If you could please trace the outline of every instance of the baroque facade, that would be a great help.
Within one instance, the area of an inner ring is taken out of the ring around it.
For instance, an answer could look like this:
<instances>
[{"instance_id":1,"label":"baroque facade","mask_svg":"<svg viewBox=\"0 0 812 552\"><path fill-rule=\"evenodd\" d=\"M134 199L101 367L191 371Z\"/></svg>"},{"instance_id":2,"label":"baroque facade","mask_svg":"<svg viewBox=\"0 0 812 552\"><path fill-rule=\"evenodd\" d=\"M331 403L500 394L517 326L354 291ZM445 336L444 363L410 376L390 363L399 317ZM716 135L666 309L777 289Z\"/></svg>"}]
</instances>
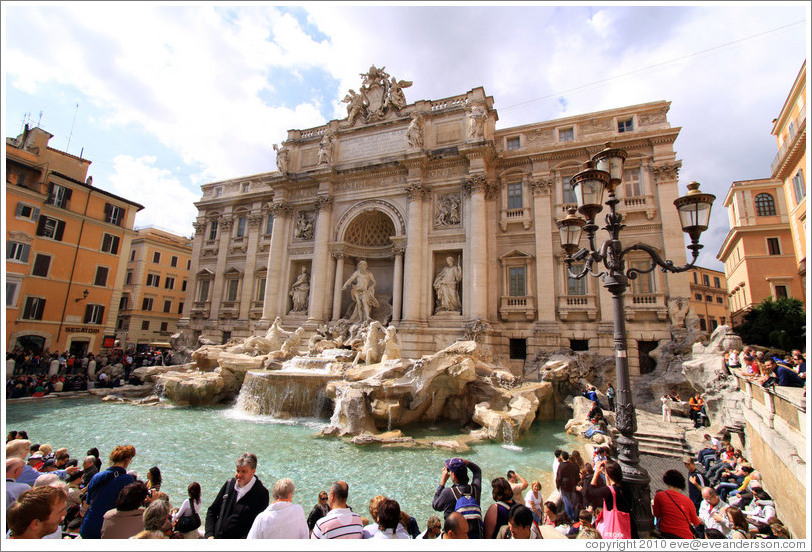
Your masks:
<instances>
[{"instance_id":1,"label":"baroque facade","mask_svg":"<svg viewBox=\"0 0 812 552\"><path fill-rule=\"evenodd\" d=\"M620 207L627 225L625 241L647 243L677 264L684 264L685 248L674 202L680 163L672 147L680 129L671 127L667 119L670 102L661 101L497 130L494 100L479 87L455 97L407 104L402 90L410 85L372 66L358 93L347 94L347 118L304 130L290 130L284 143L275 146L278 170L203 185L193 245L191 280L180 325L217 341L259 333L279 316L285 328L303 327L309 332L342 318L354 321L368 316L397 326L404 355L414 357L434 352L460 338L477 338L518 371L538 351L567 347L611 355L613 346L612 298L597 279L569 280L555 222L575 200L568 180L608 141L628 151ZM639 373L638 355L645 355L670 334L671 303L687 304L690 292L688 275L652 272L634 280L625 300L631 374ZM649 264L643 257L630 263Z\"/></svg>"}]
</instances>

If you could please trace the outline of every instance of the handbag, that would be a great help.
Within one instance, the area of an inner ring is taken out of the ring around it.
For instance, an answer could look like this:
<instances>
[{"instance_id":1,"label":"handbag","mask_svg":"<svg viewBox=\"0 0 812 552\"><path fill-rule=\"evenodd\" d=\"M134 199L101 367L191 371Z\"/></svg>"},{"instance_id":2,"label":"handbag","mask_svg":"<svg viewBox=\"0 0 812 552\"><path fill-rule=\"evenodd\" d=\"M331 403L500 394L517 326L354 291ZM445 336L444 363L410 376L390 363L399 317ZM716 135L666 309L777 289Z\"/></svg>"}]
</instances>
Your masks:
<instances>
[{"instance_id":1,"label":"handbag","mask_svg":"<svg viewBox=\"0 0 812 552\"><path fill-rule=\"evenodd\" d=\"M685 518L694 539L704 539L706 538L704 525L700 525L696 526L690 523L689 519L682 508L680 508L676 501L665 491L662 491L669 497L675 505Z\"/></svg>"},{"instance_id":2,"label":"handbag","mask_svg":"<svg viewBox=\"0 0 812 552\"><path fill-rule=\"evenodd\" d=\"M603 539L631 539L631 529L630 514L619 510L614 486L608 485L613 497L614 506L612 510L608 511L604 500L603 507L596 520L595 527L601 535Z\"/></svg>"},{"instance_id":3,"label":"handbag","mask_svg":"<svg viewBox=\"0 0 812 552\"><path fill-rule=\"evenodd\" d=\"M174 530L182 533L186 533L198 529L201 525L201 520L199 515L195 510L194 503L190 500L190 506L192 510L192 514L185 514L179 517L175 523Z\"/></svg>"}]
</instances>

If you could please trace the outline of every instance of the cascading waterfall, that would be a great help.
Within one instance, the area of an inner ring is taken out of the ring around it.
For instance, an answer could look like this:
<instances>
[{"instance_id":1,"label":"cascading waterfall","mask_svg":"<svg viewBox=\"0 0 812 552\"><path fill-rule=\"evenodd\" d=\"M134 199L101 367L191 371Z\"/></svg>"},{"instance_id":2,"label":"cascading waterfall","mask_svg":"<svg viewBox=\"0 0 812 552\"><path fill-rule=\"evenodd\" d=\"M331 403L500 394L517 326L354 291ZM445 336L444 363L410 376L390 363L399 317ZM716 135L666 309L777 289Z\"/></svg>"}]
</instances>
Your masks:
<instances>
[{"instance_id":1,"label":"cascading waterfall","mask_svg":"<svg viewBox=\"0 0 812 552\"><path fill-rule=\"evenodd\" d=\"M509 450L520 451L524 449L519 446L515 445L514 438L514 429L512 424L509 419L504 419L501 427L502 439L502 447Z\"/></svg>"},{"instance_id":2,"label":"cascading waterfall","mask_svg":"<svg viewBox=\"0 0 812 552\"><path fill-rule=\"evenodd\" d=\"M327 382L335 377L324 374L281 374L276 371L268 372L252 371L247 374L235 404L236 408L250 414L289 418L294 417L324 417L330 401L324 394L324 388Z\"/></svg>"}]
</instances>

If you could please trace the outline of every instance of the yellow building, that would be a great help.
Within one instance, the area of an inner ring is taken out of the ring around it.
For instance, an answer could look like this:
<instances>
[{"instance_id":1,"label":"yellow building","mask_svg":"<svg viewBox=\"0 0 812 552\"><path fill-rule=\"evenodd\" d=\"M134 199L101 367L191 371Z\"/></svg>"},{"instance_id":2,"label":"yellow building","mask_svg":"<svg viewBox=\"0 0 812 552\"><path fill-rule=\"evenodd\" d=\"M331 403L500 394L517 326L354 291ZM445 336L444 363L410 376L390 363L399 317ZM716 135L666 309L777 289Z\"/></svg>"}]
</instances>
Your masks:
<instances>
[{"instance_id":1,"label":"yellow building","mask_svg":"<svg viewBox=\"0 0 812 552\"><path fill-rule=\"evenodd\" d=\"M784 183L784 190L788 209L790 229L794 247L798 273L801 278L803 298L805 294L806 236L808 231L806 223L806 63L805 61L775 122L771 133L777 137L778 152L772 164L772 178L780 180Z\"/></svg>"},{"instance_id":2,"label":"yellow building","mask_svg":"<svg viewBox=\"0 0 812 552\"><path fill-rule=\"evenodd\" d=\"M39 128L26 128L20 136L6 139L7 180L6 185L6 341L8 350L18 347L33 350L68 351L73 354L98 353L103 346L112 346L125 266L120 261L121 252L129 250L136 212L142 209L141 205L95 187L87 173L91 161L48 147L51 134Z\"/></svg>"},{"instance_id":3,"label":"yellow building","mask_svg":"<svg viewBox=\"0 0 812 552\"><path fill-rule=\"evenodd\" d=\"M798 272L783 182L771 179L759 179L734 182L727 194L723 204L728 210L730 229L717 256L720 261L724 263L730 300L731 321L734 326L740 324L746 312L767 298L802 297L802 285Z\"/></svg>"},{"instance_id":4,"label":"yellow building","mask_svg":"<svg viewBox=\"0 0 812 552\"><path fill-rule=\"evenodd\" d=\"M183 312L186 292L188 284L192 250L191 240L156 228L137 229L130 248L119 311L116 335L122 346L139 348L168 346L168 337L176 332L177 321Z\"/></svg>"},{"instance_id":5,"label":"yellow building","mask_svg":"<svg viewBox=\"0 0 812 552\"><path fill-rule=\"evenodd\" d=\"M691 270L691 299L690 304L699 320L699 329L706 332L711 333L720 325L730 324L730 310L728 304L728 296L727 283L724 272L700 267L696 267Z\"/></svg>"}]
</instances>

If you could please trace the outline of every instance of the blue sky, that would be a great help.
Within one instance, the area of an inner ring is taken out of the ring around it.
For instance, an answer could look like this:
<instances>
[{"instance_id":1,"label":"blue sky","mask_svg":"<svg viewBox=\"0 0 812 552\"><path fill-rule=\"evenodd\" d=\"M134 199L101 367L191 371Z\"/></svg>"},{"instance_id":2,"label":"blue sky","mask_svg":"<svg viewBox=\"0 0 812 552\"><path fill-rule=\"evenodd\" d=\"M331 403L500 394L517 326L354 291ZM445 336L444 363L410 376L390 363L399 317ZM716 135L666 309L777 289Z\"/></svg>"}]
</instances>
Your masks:
<instances>
[{"instance_id":1,"label":"blue sky","mask_svg":"<svg viewBox=\"0 0 812 552\"><path fill-rule=\"evenodd\" d=\"M89 159L95 185L145 204L135 225L154 225L189 236L202 183L275 170L273 143L284 140L288 129L313 127L347 115L341 99L371 64L384 67L392 75L415 83L406 92L408 102L445 98L481 86L494 98L501 128L649 101L671 100L670 123L683 128L675 148L684 165L680 174L681 191L694 179L718 198L700 265L721 269L715 258L729 225L721 202L732 181L768 177L777 147L769 131L809 50L809 6L805 3L752 3L628 5L416 5L321 3L279 6L257 3L241 7L214 4L96 3L3 3L3 127L7 136L18 135L25 119L53 133L52 146Z\"/></svg>"}]
</instances>

